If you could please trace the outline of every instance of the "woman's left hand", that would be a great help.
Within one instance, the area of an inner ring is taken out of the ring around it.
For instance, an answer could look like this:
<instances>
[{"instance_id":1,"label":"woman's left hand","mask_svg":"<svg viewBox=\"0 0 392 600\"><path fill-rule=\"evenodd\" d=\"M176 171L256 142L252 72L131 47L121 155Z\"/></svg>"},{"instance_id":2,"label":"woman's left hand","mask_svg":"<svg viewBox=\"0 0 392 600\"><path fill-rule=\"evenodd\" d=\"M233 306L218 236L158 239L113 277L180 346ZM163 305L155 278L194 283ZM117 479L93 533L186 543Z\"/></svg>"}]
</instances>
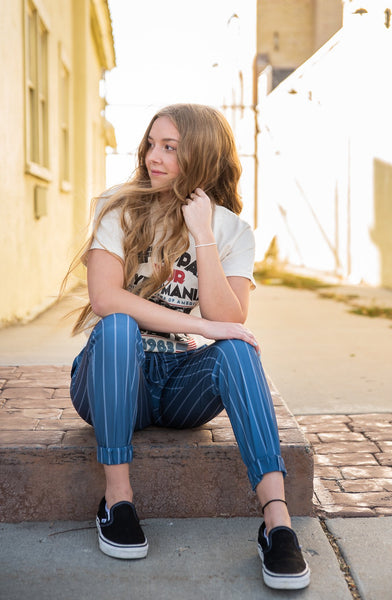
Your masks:
<instances>
[{"instance_id":1,"label":"woman's left hand","mask_svg":"<svg viewBox=\"0 0 392 600\"><path fill-rule=\"evenodd\" d=\"M195 243L206 243L214 241L214 237L211 224L212 216L211 200L205 192L198 187L187 199L187 204L183 205L182 209L185 223L189 231L195 239Z\"/></svg>"}]
</instances>

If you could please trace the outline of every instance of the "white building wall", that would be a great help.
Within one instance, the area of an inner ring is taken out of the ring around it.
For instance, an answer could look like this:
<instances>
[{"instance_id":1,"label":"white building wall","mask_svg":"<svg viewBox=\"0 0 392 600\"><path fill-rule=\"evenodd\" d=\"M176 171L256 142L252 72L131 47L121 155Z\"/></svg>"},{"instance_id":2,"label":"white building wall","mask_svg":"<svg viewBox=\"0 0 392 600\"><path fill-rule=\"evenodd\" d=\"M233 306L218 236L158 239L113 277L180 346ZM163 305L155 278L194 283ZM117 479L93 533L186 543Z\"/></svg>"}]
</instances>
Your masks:
<instances>
[{"instance_id":1,"label":"white building wall","mask_svg":"<svg viewBox=\"0 0 392 600\"><path fill-rule=\"evenodd\" d=\"M392 168L391 120L392 90L387 73L388 56L392 56L392 28L386 29L384 11L377 10L370 18L371 6L368 14L347 14L343 29L268 96L262 96L259 107L260 125L259 227L257 231L258 259L262 258L272 238L277 236L282 259L292 264L342 276L349 280L388 285L392 285L392 275L385 266L389 251L385 231L377 237L374 233L376 203L375 192L376 186L382 210L392 225L392 204L389 210L385 186L389 186L388 167ZM265 88L262 74L259 88ZM381 175L375 176L375 163ZM377 161L382 161L385 174Z\"/></svg>"}]
</instances>

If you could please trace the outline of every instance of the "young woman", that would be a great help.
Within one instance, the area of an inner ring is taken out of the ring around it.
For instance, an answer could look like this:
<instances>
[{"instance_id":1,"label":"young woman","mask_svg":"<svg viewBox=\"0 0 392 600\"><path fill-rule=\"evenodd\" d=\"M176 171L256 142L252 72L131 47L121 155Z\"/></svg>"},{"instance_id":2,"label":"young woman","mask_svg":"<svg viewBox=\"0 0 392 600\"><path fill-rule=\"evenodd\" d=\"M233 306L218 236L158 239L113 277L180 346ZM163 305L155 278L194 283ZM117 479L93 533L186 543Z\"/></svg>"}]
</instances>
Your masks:
<instances>
[{"instance_id":1,"label":"young woman","mask_svg":"<svg viewBox=\"0 0 392 600\"><path fill-rule=\"evenodd\" d=\"M302 588L309 584L309 569L302 556L286 507L283 478L286 471L281 456L275 415L267 383L260 361L258 344L252 332L244 326L248 311L249 293L253 286L254 237L250 227L238 217L242 207L237 188L241 170L231 129L221 113L207 106L182 104L166 107L153 117L139 146L137 167L132 180L100 197L96 208L93 232L82 256L87 268L89 302L80 315L74 331L93 326L87 345L75 359L72 369L71 398L80 416L94 427L97 441L97 459L104 467L107 488L96 515L100 549L108 555L120 558L141 558L147 555L148 545L135 510L129 475L133 432L151 425L178 428L198 427L226 408L251 484L261 503L264 520L260 528L258 542L265 584L277 588ZM200 335L214 342L200 347L192 335ZM198 305L201 317L190 312Z\"/></svg>"}]
</instances>

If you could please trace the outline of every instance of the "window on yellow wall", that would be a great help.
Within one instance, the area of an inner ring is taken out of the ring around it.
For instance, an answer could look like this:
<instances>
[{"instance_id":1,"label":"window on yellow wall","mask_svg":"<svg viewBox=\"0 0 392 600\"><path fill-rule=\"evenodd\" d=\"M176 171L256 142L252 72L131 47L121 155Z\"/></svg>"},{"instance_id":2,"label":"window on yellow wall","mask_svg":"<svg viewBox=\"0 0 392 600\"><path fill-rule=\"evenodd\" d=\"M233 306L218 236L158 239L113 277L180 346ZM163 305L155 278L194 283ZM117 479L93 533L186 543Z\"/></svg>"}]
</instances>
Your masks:
<instances>
[{"instance_id":1,"label":"window on yellow wall","mask_svg":"<svg viewBox=\"0 0 392 600\"><path fill-rule=\"evenodd\" d=\"M60 70L59 93L59 102L60 134L59 145L60 169L60 186L63 191L70 191L70 141L70 74L69 69L64 62L64 59L60 52Z\"/></svg>"},{"instance_id":2,"label":"window on yellow wall","mask_svg":"<svg viewBox=\"0 0 392 600\"><path fill-rule=\"evenodd\" d=\"M48 133L49 129L48 82L48 30L34 3L30 0L25 0L25 73L26 89L25 118L26 156L26 171L45 180L51 180L51 175L49 169L49 138Z\"/></svg>"}]
</instances>

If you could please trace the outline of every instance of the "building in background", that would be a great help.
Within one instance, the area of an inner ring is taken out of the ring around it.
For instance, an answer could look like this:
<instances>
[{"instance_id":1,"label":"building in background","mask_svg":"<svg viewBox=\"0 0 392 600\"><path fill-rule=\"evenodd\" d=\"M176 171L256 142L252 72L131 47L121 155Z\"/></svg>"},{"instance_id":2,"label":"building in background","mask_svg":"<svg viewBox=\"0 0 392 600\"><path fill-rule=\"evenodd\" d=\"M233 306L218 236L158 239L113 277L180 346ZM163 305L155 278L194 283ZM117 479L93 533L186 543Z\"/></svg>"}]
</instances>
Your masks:
<instances>
[{"instance_id":1,"label":"building in background","mask_svg":"<svg viewBox=\"0 0 392 600\"><path fill-rule=\"evenodd\" d=\"M225 34L222 38L222 45L216 81L221 95L221 102L218 107L225 115L233 130L242 167L242 174L240 182L240 188L243 204L242 217L254 227L257 222L257 205L255 201L257 190L257 171L258 173L256 138L255 132L257 127L254 97L254 59L256 51L256 0L239 0L232 2L231 13L227 11Z\"/></svg>"},{"instance_id":2,"label":"building in background","mask_svg":"<svg viewBox=\"0 0 392 600\"><path fill-rule=\"evenodd\" d=\"M271 78L269 83L271 90L309 58L341 28L343 19L343 11L342 0L257 0L257 51L256 68L258 74L268 66L271 66Z\"/></svg>"},{"instance_id":3,"label":"building in background","mask_svg":"<svg viewBox=\"0 0 392 600\"><path fill-rule=\"evenodd\" d=\"M222 54L216 80L222 95L222 109L234 130L243 170L241 181L241 189L244 205L243 216L255 229L260 225L259 204L258 194L260 189L259 178L260 173L259 126L259 95L264 96L308 59L332 36L341 28L343 19L343 0L238 0L230 5L232 12L227 21L226 34L222 42Z\"/></svg>"},{"instance_id":4,"label":"building in background","mask_svg":"<svg viewBox=\"0 0 392 600\"><path fill-rule=\"evenodd\" d=\"M2 291L0 298L0 325L30 318L54 301L73 254L85 237L91 197L105 187L105 146L115 144L112 129L105 119L105 100L101 92L103 73L116 65L110 17L107 0L16 0L0 3L1 38L0 45L3 84L0 93L1 119L0 123L2 141L0 167L1 202L0 207L0 229L1 249L0 276Z\"/></svg>"},{"instance_id":5,"label":"building in background","mask_svg":"<svg viewBox=\"0 0 392 600\"><path fill-rule=\"evenodd\" d=\"M259 160L260 164L258 197L259 227L257 234L259 258L266 250L274 236L277 241L281 260L291 265L337 276L347 281L392 287L392 121L390 117L392 94L389 72L389 61L392 54L392 5L390 0L345 0L343 27L320 49L270 93L265 95L267 86L262 72L259 78Z\"/></svg>"}]
</instances>

